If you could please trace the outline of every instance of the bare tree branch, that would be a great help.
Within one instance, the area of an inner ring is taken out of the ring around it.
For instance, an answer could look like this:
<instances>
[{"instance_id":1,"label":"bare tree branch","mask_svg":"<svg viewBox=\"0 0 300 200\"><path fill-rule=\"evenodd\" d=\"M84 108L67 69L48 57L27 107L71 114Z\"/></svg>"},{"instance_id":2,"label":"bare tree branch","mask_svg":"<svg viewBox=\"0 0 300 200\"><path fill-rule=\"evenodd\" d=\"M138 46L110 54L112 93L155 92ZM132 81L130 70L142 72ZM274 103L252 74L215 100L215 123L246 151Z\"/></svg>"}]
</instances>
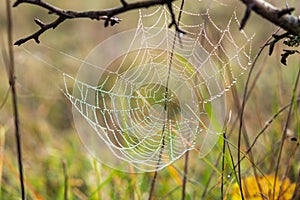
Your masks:
<instances>
[{"instance_id":1,"label":"bare tree branch","mask_svg":"<svg viewBox=\"0 0 300 200\"><path fill-rule=\"evenodd\" d=\"M247 7L246 12L241 24L241 28L243 28L247 21L250 15L249 11L253 11L269 21L282 28L292 34L298 36L300 36L300 16L296 17L297 16L292 16L291 13L294 9L292 8L280 9L268 3L263 0L241 0Z\"/></svg>"},{"instance_id":2,"label":"bare tree branch","mask_svg":"<svg viewBox=\"0 0 300 200\"><path fill-rule=\"evenodd\" d=\"M248 10L251 10L255 12L264 18L278 26L295 35L296 35L300 36L300 16L296 17L291 15L291 13L294 9L293 8L281 9L278 8L268 3L263 0L241 0L247 7L247 11L242 24L241 29L245 25L250 15Z\"/></svg>"},{"instance_id":3,"label":"bare tree branch","mask_svg":"<svg viewBox=\"0 0 300 200\"><path fill-rule=\"evenodd\" d=\"M122 20L114 16L131 10L143 8L147 8L152 6L163 5L167 5L171 15L171 20L170 27L175 26L176 31L185 33L181 30L180 30L175 19L175 15L173 11L172 4L173 0L146 0L138 2L132 3L127 3L126 0L119 0L122 6L114 8L102 10L94 11L69 11L61 9L50 4L42 0L17 0L13 6L15 7L21 4L25 3L35 5L42 8L48 10L49 14L54 14L58 16L58 17L55 21L45 24L41 21L39 19L35 19L35 23L39 25L40 29L32 34L15 42L15 45L20 45L32 39L39 43L39 37L45 32L50 29L54 29L63 22L68 19L82 18L86 18L100 20L104 20L105 27L109 25L113 26ZM241 29L245 26L249 18L252 11L253 11L269 21L282 28L286 30L287 32L296 36L300 36L300 16L296 17L291 15L291 12L294 11L294 8L290 8L280 9L268 3L263 0L242 0L240 1L246 5L246 11L241 23Z\"/></svg>"},{"instance_id":4,"label":"bare tree branch","mask_svg":"<svg viewBox=\"0 0 300 200\"><path fill-rule=\"evenodd\" d=\"M40 29L34 33L26 37L19 40L14 43L16 45L20 45L32 39L39 43L39 37L46 31L50 29L54 29L63 22L68 19L83 18L88 18L94 20L94 19L99 20L104 20L105 27L109 25L109 24L113 26L122 20L113 16L135 9L146 8L158 5L167 5L172 17L172 23L171 21L170 26L174 25L176 30L180 32L184 32L179 29L177 24L174 20L174 13L172 7L172 2L175 0L146 0L138 2L132 3L128 3L124 0L120 0L122 6L114 8L102 10L94 11L83 11L79 12L75 11L69 11L58 8L42 0L17 0L12 6L16 7L20 4L25 3L35 5L39 7L43 8L49 11L49 14L54 14L58 16L56 20L50 23L45 24L38 19L34 20L37 25L39 25Z\"/></svg>"}]
</instances>

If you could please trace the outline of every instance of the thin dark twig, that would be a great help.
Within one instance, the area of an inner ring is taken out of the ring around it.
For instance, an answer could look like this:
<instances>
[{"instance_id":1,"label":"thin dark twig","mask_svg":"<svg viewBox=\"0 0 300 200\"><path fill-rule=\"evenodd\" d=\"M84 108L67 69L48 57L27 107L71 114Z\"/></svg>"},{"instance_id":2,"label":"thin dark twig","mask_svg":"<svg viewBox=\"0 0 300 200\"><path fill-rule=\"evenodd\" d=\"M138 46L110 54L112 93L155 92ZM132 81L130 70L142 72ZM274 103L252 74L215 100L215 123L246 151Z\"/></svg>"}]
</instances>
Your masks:
<instances>
[{"instance_id":1,"label":"thin dark twig","mask_svg":"<svg viewBox=\"0 0 300 200\"><path fill-rule=\"evenodd\" d=\"M169 90L168 85L169 87L169 82L172 65L173 58L175 45L176 41L177 30L176 28L176 32L174 38L172 49L169 61L168 74L168 76L166 82L166 88L164 96L164 122L162 130L162 143L158 161L157 165L157 169L155 170L154 175L151 182L151 186L149 194L148 200L151 200L153 195L155 185L157 177L158 171L159 170L158 167L161 160L162 155L165 145L165 131L167 123L167 118L168 102L167 104L169 94ZM172 17L172 19L173 19L175 15L173 12L171 2L171 0L168 4ZM173 24L176 26L177 27L177 24Z\"/></svg>"},{"instance_id":2,"label":"thin dark twig","mask_svg":"<svg viewBox=\"0 0 300 200\"><path fill-rule=\"evenodd\" d=\"M245 155L241 158L240 163L244 158L245 160L246 155L250 152L258 140L260 136L264 133L265 133L266 130L279 115L288 108L290 107L290 103L288 104L283 107L278 111L275 114L270 120L268 120L263 128L256 136L253 141L251 145L245 153ZM298 97L297 100L297 102L300 102L300 97ZM236 164L234 168L236 168L239 163Z\"/></svg>"},{"instance_id":3,"label":"thin dark twig","mask_svg":"<svg viewBox=\"0 0 300 200\"><path fill-rule=\"evenodd\" d=\"M241 198L244 200L243 190L242 188L241 169L240 163L239 163L241 159L241 139L243 124L243 118L246 102L248 90L248 88L251 76L254 70L254 68L256 65L256 63L263 50L267 45L267 43L265 43L265 44L260 50L257 55L252 64L248 75L247 78L244 90L243 98L241 107L240 116L238 135L238 174L238 178L239 186L241 194Z\"/></svg>"},{"instance_id":4,"label":"thin dark twig","mask_svg":"<svg viewBox=\"0 0 300 200\"><path fill-rule=\"evenodd\" d=\"M26 42L33 39L39 44L39 37L45 32L50 29L54 29L67 19L84 18L99 20L104 20L105 27L109 25L109 24L113 26L122 20L114 16L128 11L137 9L146 8L159 5L167 5L169 9L172 19L170 26L174 25L177 32L184 32L179 29L176 21L175 20L175 15L173 11L172 4L173 0L148 0L131 3L127 3L125 0L121 0L122 6L103 10L89 11L79 11L81 12L60 9L52 5L41 0L17 0L13 6L15 7L23 3L31 4L45 9L49 11L49 14L54 14L58 16L56 20L47 24L44 23L38 19L34 19L35 23L41 28L39 30L32 34L15 42L15 45L21 45Z\"/></svg>"},{"instance_id":5,"label":"thin dark twig","mask_svg":"<svg viewBox=\"0 0 300 200\"><path fill-rule=\"evenodd\" d=\"M262 69L260 69L260 70L255 77L253 82L249 88L245 101L245 102L248 100L258 79L260 74L261 74ZM247 153L243 155L242 159L238 161L239 162L235 165L233 161L232 153L231 153L229 145L227 143L233 166L233 171L236 172L237 165L239 165L241 161L245 158L248 153L250 153L248 150ZM237 95L237 91L235 87L233 91L233 96L236 101L235 105L237 106L237 109L240 113L240 100L239 102ZM269 42L272 38L270 37L258 53L255 58L253 64L255 64L257 59L259 58L261 54L263 49L269 44ZM233 125L229 133L232 133L232 131L235 126L235 125L239 118L240 114L234 119ZM246 142L249 150L251 146L250 145L248 138L246 138ZM255 177L257 180L257 176L256 169L254 169ZM261 187L259 183L257 181L258 186L261 192ZM276 30L274 34L278 32L280 30ZM250 162L254 165L254 161L253 161ZM251 159L253 160L253 158L249 158ZM237 176L236 179L238 180Z\"/></svg>"},{"instance_id":6,"label":"thin dark twig","mask_svg":"<svg viewBox=\"0 0 300 200\"><path fill-rule=\"evenodd\" d=\"M161 147L159 154L158 162L157 163L157 167L155 171L151 182L151 186L150 188L148 200L152 200L155 186L157 178L159 168L159 164L160 164L163 152L165 145L165 122L162 129L162 143L160 149Z\"/></svg>"},{"instance_id":7,"label":"thin dark twig","mask_svg":"<svg viewBox=\"0 0 300 200\"><path fill-rule=\"evenodd\" d=\"M226 142L227 147L230 157L232 165L232 168L234 171L235 172L235 168L235 164L232 151L231 152L231 148L228 142ZM236 173L234 173L234 175L238 181L238 178L236 174ZM230 173L228 177L231 177L232 173L231 175ZM227 141L227 138L226 139Z\"/></svg>"},{"instance_id":8,"label":"thin dark twig","mask_svg":"<svg viewBox=\"0 0 300 200\"><path fill-rule=\"evenodd\" d=\"M283 10L279 11L277 15L278 15L278 18L282 17L284 15L288 15L286 14L291 15L292 13L295 9L296 8L284 8L286 9L281 9Z\"/></svg>"},{"instance_id":9,"label":"thin dark twig","mask_svg":"<svg viewBox=\"0 0 300 200\"><path fill-rule=\"evenodd\" d=\"M252 4L247 4L246 7L245 13L240 25L240 30L242 30L245 26L251 14L253 6L254 6L253 2Z\"/></svg>"},{"instance_id":10,"label":"thin dark twig","mask_svg":"<svg viewBox=\"0 0 300 200\"><path fill-rule=\"evenodd\" d=\"M154 173L154 175L153 175L150 188L148 200L151 200L153 195L155 185L157 177L158 171L157 173L157 169Z\"/></svg>"},{"instance_id":11,"label":"thin dark twig","mask_svg":"<svg viewBox=\"0 0 300 200\"><path fill-rule=\"evenodd\" d=\"M259 71L254 78L252 83L248 90L246 100L245 98L246 103L250 97L251 94L255 87L257 81L258 81L260 74L261 76L262 69L261 67ZM271 42L272 36L267 39L267 40L261 48L259 52L257 54L254 60L254 63L256 63L256 62L261 55L263 51L264 48L269 45L270 40ZM229 133L227 137L227 139L229 135L230 136L233 131L233 129L235 126L239 118L240 114L233 120L233 123L232 128L228 131ZM279 29L275 31L273 35L277 33L281 29ZM238 167L235 164L234 168ZM243 159L246 157L242 158ZM235 98L237 98L236 96ZM240 110L239 108L238 110Z\"/></svg>"},{"instance_id":12,"label":"thin dark twig","mask_svg":"<svg viewBox=\"0 0 300 200\"><path fill-rule=\"evenodd\" d=\"M129 4L124 0L120 0L123 6L127 6Z\"/></svg>"},{"instance_id":13,"label":"thin dark twig","mask_svg":"<svg viewBox=\"0 0 300 200\"><path fill-rule=\"evenodd\" d=\"M299 199L300 197L300 170L299 168L298 173L296 183L295 189L293 193L293 195L291 199L294 200Z\"/></svg>"},{"instance_id":14,"label":"thin dark twig","mask_svg":"<svg viewBox=\"0 0 300 200\"><path fill-rule=\"evenodd\" d=\"M253 167L253 171L256 181L258 188L260 193L262 193L262 188L260 184L259 184L257 172L255 164L255 160L253 155L250 151L249 154L249 159L251 162ZM236 86L232 88L232 92L235 103L233 104L235 105L237 110L240 111L241 109L241 104L240 100L238 96L238 92ZM242 131L246 147L249 148L250 146L250 140L248 136L246 127L244 125L242 128ZM247 97L249 97L249 95L246 96L245 102L247 101ZM250 93L250 90L248 90L247 95L249 91ZM242 119L243 121L245 120L243 119Z\"/></svg>"},{"instance_id":15,"label":"thin dark twig","mask_svg":"<svg viewBox=\"0 0 300 200\"><path fill-rule=\"evenodd\" d=\"M226 145L226 131L224 131L223 135L223 139L222 154L222 163L221 172L222 170L221 177L221 189L220 187L221 193L221 199L224 199L224 179L225 165L225 161Z\"/></svg>"},{"instance_id":16,"label":"thin dark twig","mask_svg":"<svg viewBox=\"0 0 300 200\"><path fill-rule=\"evenodd\" d=\"M279 148L279 153L276 166L274 181L273 188L273 199L275 199L275 193L277 178L279 170L279 167L281 159L282 152L285 141L287 135L287 131L289 124L292 111L293 107L293 103L296 97L295 98L296 90L297 90L300 77L300 67L297 74L297 76L296 81L293 89L293 93L292 97L290 101L290 104L288 113L285 125L282 136L281 141L280 150ZM279 196L278 197L279 199Z\"/></svg>"},{"instance_id":17,"label":"thin dark twig","mask_svg":"<svg viewBox=\"0 0 300 200\"><path fill-rule=\"evenodd\" d=\"M258 80L262 71L262 68L260 68L260 70L253 79L253 81L250 87L249 88L246 99L246 103L247 102L251 94L255 87L256 83ZM229 137L233 131L234 128L236 124L239 117L239 115L237 115L233 121L232 126L232 127L228 132L228 133L227 137L230 138ZM272 37L270 37L261 48L263 48L264 48L268 45L269 45L270 40L271 42ZM261 50L261 52L260 50L254 60L257 60L260 56L262 52L262 49ZM279 29L275 31L273 35L279 32L280 29Z\"/></svg>"},{"instance_id":18,"label":"thin dark twig","mask_svg":"<svg viewBox=\"0 0 300 200\"><path fill-rule=\"evenodd\" d=\"M248 74L244 90L242 104L240 113L239 118L240 116L238 135L238 165L237 163L238 169L238 180L240 188L241 195L242 199L244 199L242 186L241 173L241 168L240 164L241 158L241 138L243 126L243 118L246 102L247 98L249 97L248 94L248 89L251 77L253 72L256 65L256 63L261 54L272 38L271 36L260 49L260 50L257 54L252 64Z\"/></svg>"},{"instance_id":19,"label":"thin dark twig","mask_svg":"<svg viewBox=\"0 0 300 200\"><path fill-rule=\"evenodd\" d=\"M177 23L175 19L175 13L173 12L172 3L173 0L166 0L163 2L167 3L171 16L172 20L171 24L168 26L170 27L174 25L176 30L175 33L173 42L172 46L172 50L170 56L168 66L168 74L166 82L166 88L164 96L164 122L162 130L162 141L161 150L159 156L158 163L157 165L160 163L163 152L165 145L165 130L167 126L167 120L168 114L167 116L168 107L168 103L167 103L169 96L169 83L171 72L173 59L175 46L178 32L179 33L184 33L184 32L180 30ZM153 194L156 181L158 172L158 166L154 173L154 175L152 179L150 191L149 195L148 200L151 200ZM182 0L181 8L178 19L178 23L179 23L181 16L182 9L184 4L184 0ZM185 190L184 188L184 192L185 194Z\"/></svg>"},{"instance_id":20,"label":"thin dark twig","mask_svg":"<svg viewBox=\"0 0 300 200\"><path fill-rule=\"evenodd\" d=\"M66 18L62 16L59 16L54 22L47 24L42 25L44 26L40 26L41 28L36 32L24 38L20 39L13 44L19 46L24 43L32 39L35 40L36 43L40 43L39 37L46 31L51 28L54 29L61 23L66 20ZM37 19L35 19L35 22L42 23Z\"/></svg>"},{"instance_id":21,"label":"thin dark twig","mask_svg":"<svg viewBox=\"0 0 300 200\"><path fill-rule=\"evenodd\" d=\"M175 16L175 14L173 10L172 1L170 1L167 3L168 9L169 9L172 21L171 22L169 25L169 28L173 26L175 26L176 32L179 33L185 34L185 31L181 30L179 27L179 22L181 17L182 9L184 4L184 0L182 2L179 16L178 21L176 21Z\"/></svg>"},{"instance_id":22,"label":"thin dark twig","mask_svg":"<svg viewBox=\"0 0 300 200\"><path fill-rule=\"evenodd\" d=\"M223 137L223 147L222 151L218 156L216 159L215 164L214 162L214 167L218 167L217 166L219 162L221 157L222 157L222 165L221 182L221 197L223 194L223 186L224 176L225 162L224 157L226 149L226 145L228 145L227 139L226 136L228 124L229 120L230 122L231 115L229 115L229 118L224 121L223 130L224 130ZM215 173L215 170L213 170L212 173L211 173L203 191L203 193L201 197L203 199L205 199L207 192L213 190L213 188L217 185L215 184L209 191L208 189L209 185L212 180L213 177ZM232 163L234 163L232 155L228 146L229 151L231 155L232 161ZM234 164L233 165L234 167Z\"/></svg>"},{"instance_id":23,"label":"thin dark twig","mask_svg":"<svg viewBox=\"0 0 300 200\"><path fill-rule=\"evenodd\" d=\"M293 140L290 141L295 143L292 150L291 154L289 156L286 169L284 174L282 178L280 188L278 194L278 198L276 199L280 199L281 196L284 195L287 189L283 190L283 188L285 181L292 166L292 162L294 158L295 154L298 149L299 145L298 139L297 138L294 142Z\"/></svg>"},{"instance_id":24,"label":"thin dark twig","mask_svg":"<svg viewBox=\"0 0 300 200\"><path fill-rule=\"evenodd\" d=\"M179 12L177 21L176 23L175 18L175 17L174 13L172 9L172 5L170 2L168 5L172 18L172 24L173 22L176 28L176 33L185 33L179 29L179 23L180 21L182 16L182 12L185 2L185 0L182 0L181 3L180 10ZM186 186L187 180L188 168L189 152L188 150L185 154L184 172L183 176L182 185L182 198L180 199L184 200L186 195ZM173 54L175 44L176 40L176 36L174 36L174 41L173 45L172 54ZM170 71L171 69L171 62L173 61L170 61ZM171 59L174 57L172 55ZM181 43L181 40L178 41ZM178 22L177 26L176 24ZM168 88L168 85L167 86Z\"/></svg>"},{"instance_id":25,"label":"thin dark twig","mask_svg":"<svg viewBox=\"0 0 300 200\"><path fill-rule=\"evenodd\" d=\"M188 150L185 154L185 161L184 172L182 184L183 184L182 187L182 198L180 199L184 200L186 195L186 186L187 180L188 168L189 152Z\"/></svg>"},{"instance_id":26,"label":"thin dark twig","mask_svg":"<svg viewBox=\"0 0 300 200\"><path fill-rule=\"evenodd\" d=\"M17 93L15 83L16 83L15 74L14 55L13 48L13 44L12 33L13 35L12 26L13 28L12 21L11 10L10 1L6 0L7 20L8 44L8 48L9 54L8 52L9 59L8 57L9 65L9 82L12 94L12 100L14 116L15 131L15 135L17 151L18 166L19 170L19 175L21 191L21 196L22 200L25 200L25 191L24 180L23 169L22 156L21 137L19 123L19 115L17 97Z\"/></svg>"}]
</instances>

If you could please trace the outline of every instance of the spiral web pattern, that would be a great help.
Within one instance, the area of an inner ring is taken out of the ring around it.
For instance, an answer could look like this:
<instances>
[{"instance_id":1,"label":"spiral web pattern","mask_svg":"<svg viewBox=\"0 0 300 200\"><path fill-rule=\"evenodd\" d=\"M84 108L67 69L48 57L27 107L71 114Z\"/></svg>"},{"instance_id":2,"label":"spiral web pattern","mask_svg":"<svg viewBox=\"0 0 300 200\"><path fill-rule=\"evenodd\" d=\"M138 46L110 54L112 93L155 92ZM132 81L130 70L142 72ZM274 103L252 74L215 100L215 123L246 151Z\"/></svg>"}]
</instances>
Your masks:
<instances>
[{"instance_id":1,"label":"spiral web pattern","mask_svg":"<svg viewBox=\"0 0 300 200\"><path fill-rule=\"evenodd\" d=\"M238 28L238 24L234 13L229 19L227 25L220 27L212 21L209 11L213 9L210 4L210 8L201 13L199 9L208 5L203 1L194 1L190 0L181 11L179 5L174 4L174 12L183 15L178 26L188 34L182 36L168 27L170 20L170 14L167 7L160 7L143 11L139 11L140 15L137 28L114 35L98 45L89 55L83 63L76 78L64 74L66 90L65 94L72 104L75 124L80 137L91 154L105 164L121 170L128 171L133 167L138 171L152 171L161 169L182 156L186 151L196 149L200 156L205 156L212 148L217 141L218 133L221 133L225 117L225 104L224 95L242 74L250 63L251 39L244 32L240 32L238 36L233 36L231 32L232 27ZM218 34L213 40L208 33L209 28ZM68 84L73 85L73 93L69 92Z\"/></svg>"}]
</instances>

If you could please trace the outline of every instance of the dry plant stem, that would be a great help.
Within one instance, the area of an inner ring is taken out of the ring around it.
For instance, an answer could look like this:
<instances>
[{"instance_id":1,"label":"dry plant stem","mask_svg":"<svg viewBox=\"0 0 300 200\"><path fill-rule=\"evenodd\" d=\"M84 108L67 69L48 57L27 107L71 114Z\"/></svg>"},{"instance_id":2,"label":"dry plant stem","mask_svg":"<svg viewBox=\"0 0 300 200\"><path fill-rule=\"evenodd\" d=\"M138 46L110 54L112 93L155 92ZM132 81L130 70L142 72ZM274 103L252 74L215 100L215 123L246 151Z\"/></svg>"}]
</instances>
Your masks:
<instances>
[{"instance_id":1,"label":"dry plant stem","mask_svg":"<svg viewBox=\"0 0 300 200\"><path fill-rule=\"evenodd\" d=\"M158 173L157 169L154 173L151 183L149 194L148 200L152 200L153 192L154 194L154 189Z\"/></svg>"},{"instance_id":2,"label":"dry plant stem","mask_svg":"<svg viewBox=\"0 0 300 200\"><path fill-rule=\"evenodd\" d=\"M114 8L102 10L94 11L79 11L81 12L73 11L69 11L58 8L42 0L17 0L13 6L15 7L23 3L35 5L39 7L43 8L49 11L49 14L54 14L58 16L56 20L47 24L45 24L38 19L34 19L35 23L41 28L39 30L32 34L15 42L15 45L21 45L26 42L33 39L39 44L39 37L46 31L50 29L54 29L55 28L67 19L84 18L100 20L104 20L104 26L113 25L120 22L121 20L114 16L128 11L137 9L146 8L158 5L167 5L171 14L172 20L170 26L174 25L176 30L180 32L184 32L179 29L177 24L175 20L175 15L172 8L172 2L175 0L148 0L131 3L126 3L126 1L121 1L122 6Z\"/></svg>"},{"instance_id":3,"label":"dry plant stem","mask_svg":"<svg viewBox=\"0 0 300 200\"><path fill-rule=\"evenodd\" d=\"M188 150L185 154L185 158L184 171L183 179L182 184L182 200L184 200L186 195L186 186L187 180L188 168L189 152Z\"/></svg>"},{"instance_id":4,"label":"dry plant stem","mask_svg":"<svg viewBox=\"0 0 300 200\"><path fill-rule=\"evenodd\" d=\"M260 68L259 72L258 72L254 78L254 79L246 95L245 102L246 103L255 87L256 82L258 81L259 77L260 76L262 72L262 68ZM251 68L255 66L252 65L255 65L258 59L261 55L263 51L268 45L271 40L272 40L272 36L270 37L269 37L255 57L255 58L251 67ZM261 135L259 133L257 137L254 141L250 146L245 154L242 159L238 161L237 165L233 165L235 170L238 164L239 164L251 150L259 136ZM236 118L233 123L233 125L229 132L230 133L232 133L233 129L234 128L238 118L237 118ZM276 34L279 30L279 29L273 33ZM238 117L241 115L239 113ZM275 118L273 117L274 119L278 116L275 116ZM283 111L282 109L281 113ZM280 114L279 112L278 115ZM267 128L266 126L265 128Z\"/></svg>"},{"instance_id":5,"label":"dry plant stem","mask_svg":"<svg viewBox=\"0 0 300 200\"><path fill-rule=\"evenodd\" d=\"M158 171L156 170L154 173L151 183L149 194L148 200L151 200L154 192L155 183L157 178Z\"/></svg>"},{"instance_id":6,"label":"dry plant stem","mask_svg":"<svg viewBox=\"0 0 300 200\"><path fill-rule=\"evenodd\" d=\"M276 184L277 180L276 180L278 175L281 158L283 148L287 134L287 130L289 125L291 115L293 107L293 104L294 100L296 97L295 95L297 90L300 76L300 67L297 74L297 76L296 81L293 90L293 95L291 99L289 109L288 114L282 136L281 141L279 152L279 153L276 166L274 182L273 187L273 199L275 199L275 194ZM279 196L276 198L278 199L281 197Z\"/></svg>"},{"instance_id":7,"label":"dry plant stem","mask_svg":"<svg viewBox=\"0 0 300 200\"><path fill-rule=\"evenodd\" d=\"M63 173L64 177L64 200L68 200L68 178L67 165L66 160L62 160Z\"/></svg>"},{"instance_id":8,"label":"dry plant stem","mask_svg":"<svg viewBox=\"0 0 300 200\"><path fill-rule=\"evenodd\" d=\"M263 68L260 68L259 71L254 78L252 83L250 87L249 88L246 99L246 103L247 102L251 94L255 87L256 83L257 82L259 78L262 73ZM233 121L232 126L228 132L229 133L228 135L228 139L229 137L233 132L233 128L234 129L238 120L239 115L237 115ZM262 48L257 55L255 59L256 61L259 58L262 52L263 48L266 48L264 47L268 46L269 40L270 42L272 38L271 36L263 46ZM274 33L276 33L280 30L278 30Z\"/></svg>"},{"instance_id":9,"label":"dry plant stem","mask_svg":"<svg viewBox=\"0 0 300 200\"><path fill-rule=\"evenodd\" d=\"M151 200L153 194L157 176L158 172L158 167L161 161L161 159L165 145L165 131L167 124L167 114L168 106L167 102L168 98L169 88L168 88L170 76L172 65L174 49L176 41L176 33L175 33L172 50L171 53L169 61L168 72L168 76L166 82L166 88L164 96L164 123L162 129L162 143L158 161L157 166L157 168L152 179L150 191L148 200Z\"/></svg>"},{"instance_id":10,"label":"dry plant stem","mask_svg":"<svg viewBox=\"0 0 300 200\"><path fill-rule=\"evenodd\" d=\"M237 181L238 179L235 169L235 165L236 166L234 161L233 154L231 150L231 148L228 142L226 142L226 144L230 157L230 158L232 165L232 169L234 170L231 170L235 173L234 174L235 177ZM232 174L229 174L230 178ZM227 136L225 139L227 140Z\"/></svg>"},{"instance_id":11,"label":"dry plant stem","mask_svg":"<svg viewBox=\"0 0 300 200\"><path fill-rule=\"evenodd\" d=\"M239 117L240 117L238 135L238 161L237 165L238 169L238 180L240 188L241 195L242 199L244 199L242 185L241 172L241 168L240 164L241 160L241 138L243 126L243 118L246 102L248 97L248 89L251 77L253 72L256 65L256 63L262 52L268 44L272 37L267 40L267 41L262 47L256 56L252 64L248 74L244 90L243 98Z\"/></svg>"},{"instance_id":12,"label":"dry plant stem","mask_svg":"<svg viewBox=\"0 0 300 200\"><path fill-rule=\"evenodd\" d=\"M293 200L298 199L300 198L300 168L298 171L298 176L297 177L295 189L293 193L293 195L291 199Z\"/></svg>"},{"instance_id":13,"label":"dry plant stem","mask_svg":"<svg viewBox=\"0 0 300 200\"><path fill-rule=\"evenodd\" d=\"M222 169L221 178L221 186L220 190L221 194L221 199L224 199L224 179L225 165L225 161L226 145L226 130L223 134L223 139L222 154L222 162L221 171Z\"/></svg>"},{"instance_id":14,"label":"dry plant stem","mask_svg":"<svg viewBox=\"0 0 300 200\"><path fill-rule=\"evenodd\" d=\"M245 25L250 16L251 11L253 11L261 16L271 22L292 34L300 36L300 20L298 15L298 17L294 16L291 15L292 8L282 9L280 9L263 0L239 0L242 2L247 6L246 10L245 15L242 21L243 21L241 28Z\"/></svg>"},{"instance_id":15,"label":"dry plant stem","mask_svg":"<svg viewBox=\"0 0 300 200\"><path fill-rule=\"evenodd\" d=\"M164 123L162 129L162 144L158 162L158 166L159 165L164 150L165 144L165 130L167 126L167 120L168 102L167 104L169 93L169 82L171 74L172 65L177 36L178 33L184 33L184 32L180 30L175 19L175 15L172 8L172 0L166 0L163 2L166 2L168 7L171 14L172 21L169 26L170 27L174 25L176 30L173 41L171 54L170 55L168 66L168 74L166 82L166 88L164 96ZM157 169L154 174L151 184L150 192L149 194L149 198L147 199L151 200L153 194L157 176L158 170L159 169ZM186 198L185 197L185 189L186 183L185 185L186 179L187 168L188 160L188 152L187 152L185 164L186 164L184 174L184 178L182 195L182 199ZM181 18L182 11L184 4L185 0L182 0L181 5L181 7L177 21L179 22Z\"/></svg>"},{"instance_id":16,"label":"dry plant stem","mask_svg":"<svg viewBox=\"0 0 300 200\"><path fill-rule=\"evenodd\" d=\"M11 88L12 96L12 100L14 116L15 132L16 143L17 149L17 154L19 170L19 175L21 191L21 196L22 200L25 200L25 191L24 180L23 171L22 156L21 139L19 123L19 114L18 110L17 93L15 85L15 70L14 59L12 32L12 20L11 11L10 0L6 0L7 19L8 45L8 51L9 49L8 58L9 64L8 68L9 72L9 83Z\"/></svg>"},{"instance_id":17,"label":"dry plant stem","mask_svg":"<svg viewBox=\"0 0 300 200\"><path fill-rule=\"evenodd\" d=\"M5 141L5 137L6 131L4 127L0 124L0 188L3 188L1 187L2 185L3 169L4 157L4 153Z\"/></svg>"},{"instance_id":18,"label":"dry plant stem","mask_svg":"<svg viewBox=\"0 0 300 200\"><path fill-rule=\"evenodd\" d=\"M253 155L250 151L249 153L249 160L252 164L253 168L253 172L256 180L257 185L259 189L260 193L262 193L262 188L258 180L258 176L257 171L255 165L255 160ZM234 104L236 107L236 109L238 112L239 113L241 109L241 104L240 100L238 96L238 92L236 86L235 86L233 87L232 88L232 92L234 100ZM243 136L245 143L246 148L248 149L250 146L250 140L248 136L247 131L245 126L242 126L242 130ZM245 102L247 101L247 97L246 96ZM242 117L241 120L244 120ZM248 92L246 93L248 94ZM248 96L250 95L246 95ZM246 190L245 192L247 192ZM250 90L249 91L250 93ZM243 123L244 125L244 122Z\"/></svg>"},{"instance_id":19,"label":"dry plant stem","mask_svg":"<svg viewBox=\"0 0 300 200\"><path fill-rule=\"evenodd\" d=\"M152 200L154 191L155 185L157 178L159 168L158 170L159 162L160 164L161 160L162 156L165 145L165 134L164 136L165 128L165 123L162 130L162 137L163 135L161 148L160 152L159 157L157 164L157 168L154 173L151 183L149 194L148 200Z\"/></svg>"},{"instance_id":20,"label":"dry plant stem","mask_svg":"<svg viewBox=\"0 0 300 200\"><path fill-rule=\"evenodd\" d=\"M240 188L241 198L244 200L244 196L242 186L241 169L240 161L241 159L241 140L243 125L243 118L245 107L247 94L248 90L248 86L250 81L250 78L252 74L255 64L255 62L251 67L248 75L244 91L244 93L241 107L240 116L238 135L238 180Z\"/></svg>"},{"instance_id":21,"label":"dry plant stem","mask_svg":"<svg viewBox=\"0 0 300 200\"><path fill-rule=\"evenodd\" d=\"M267 121L266 125L264 127L257 135L254 139L251 145L247 151L246 151L244 156L241 158L240 163L244 158L245 160L246 156L252 149L258 140L260 136L264 133L265 133L266 130L279 115L288 108L290 107L290 104L283 106L276 114L275 112L275 114L271 119ZM297 97L297 102L300 102L300 96L298 99ZM235 168L237 167L236 165Z\"/></svg>"},{"instance_id":22,"label":"dry plant stem","mask_svg":"<svg viewBox=\"0 0 300 200\"><path fill-rule=\"evenodd\" d=\"M203 193L201 197L202 199L206 199L206 196L209 191L213 189L213 187L209 189L209 187L214 175L215 175L215 170L213 170L211 174L210 173L209 178L205 185L205 187L203 191ZM220 153L216 159L215 164L214 162L214 167L217 167L219 163L219 161L221 157L222 153L221 155Z\"/></svg>"},{"instance_id":23,"label":"dry plant stem","mask_svg":"<svg viewBox=\"0 0 300 200\"><path fill-rule=\"evenodd\" d=\"M286 189L284 191L283 189L283 185L285 184L283 184L288 176L288 174L291 168L293 159L294 159L295 154L299 147L299 141L298 140L294 141L295 144L293 146L293 148L288 160L287 166L284 174L281 180L281 184L280 186L278 199L280 199L280 196L284 194Z\"/></svg>"},{"instance_id":24,"label":"dry plant stem","mask_svg":"<svg viewBox=\"0 0 300 200\"><path fill-rule=\"evenodd\" d=\"M188 150L185 154L184 172L182 184L182 200L184 200L186 195L186 185L187 181L188 167L189 156L189 152ZM178 23L180 22L182 14L182 12L185 2L185 0L182 0L181 3L180 10L177 21L176 22L174 13L172 9L172 6L171 1L168 5L170 12L171 10L172 21L170 25L169 26L173 24L176 28L177 26L176 33L185 33L180 30L178 25L175 23L179 22ZM176 34L174 37L174 40L172 54L171 60L173 58L173 53L175 45L176 38ZM170 62L171 63L173 61L170 61ZM179 39L180 41L180 38ZM180 42L181 44L181 41Z\"/></svg>"}]
</instances>

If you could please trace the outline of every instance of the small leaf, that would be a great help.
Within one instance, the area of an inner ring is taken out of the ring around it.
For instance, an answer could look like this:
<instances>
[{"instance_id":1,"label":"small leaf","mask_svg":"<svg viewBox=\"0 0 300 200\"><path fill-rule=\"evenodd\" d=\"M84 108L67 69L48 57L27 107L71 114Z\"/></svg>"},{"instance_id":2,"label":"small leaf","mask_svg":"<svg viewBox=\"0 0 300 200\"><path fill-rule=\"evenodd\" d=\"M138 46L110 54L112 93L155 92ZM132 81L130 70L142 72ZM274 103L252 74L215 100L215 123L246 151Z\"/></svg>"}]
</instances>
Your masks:
<instances>
[{"instance_id":1,"label":"small leaf","mask_svg":"<svg viewBox=\"0 0 300 200\"><path fill-rule=\"evenodd\" d=\"M273 52L275 44L276 43L275 40L271 42L270 42L269 46L270 44L269 51L269 56L271 56Z\"/></svg>"},{"instance_id":2,"label":"small leaf","mask_svg":"<svg viewBox=\"0 0 300 200\"><path fill-rule=\"evenodd\" d=\"M109 20L110 22L109 18L107 18L104 23L104 27L107 27L109 24Z\"/></svg>"},{"instance_id":3,"label":"small leaf","mask_svg":"<svg viewBox=\"0 0 300 200\"><path fill-rule=\"evenodd\" d=\"M296 53L298 53L299 55L300 52L296 50L284 50L286 49L282 50L286 53L281 54L281 63L285 65L287 65L287 60L288 56L292 55Z\"/></svg>"}]
</instances>

